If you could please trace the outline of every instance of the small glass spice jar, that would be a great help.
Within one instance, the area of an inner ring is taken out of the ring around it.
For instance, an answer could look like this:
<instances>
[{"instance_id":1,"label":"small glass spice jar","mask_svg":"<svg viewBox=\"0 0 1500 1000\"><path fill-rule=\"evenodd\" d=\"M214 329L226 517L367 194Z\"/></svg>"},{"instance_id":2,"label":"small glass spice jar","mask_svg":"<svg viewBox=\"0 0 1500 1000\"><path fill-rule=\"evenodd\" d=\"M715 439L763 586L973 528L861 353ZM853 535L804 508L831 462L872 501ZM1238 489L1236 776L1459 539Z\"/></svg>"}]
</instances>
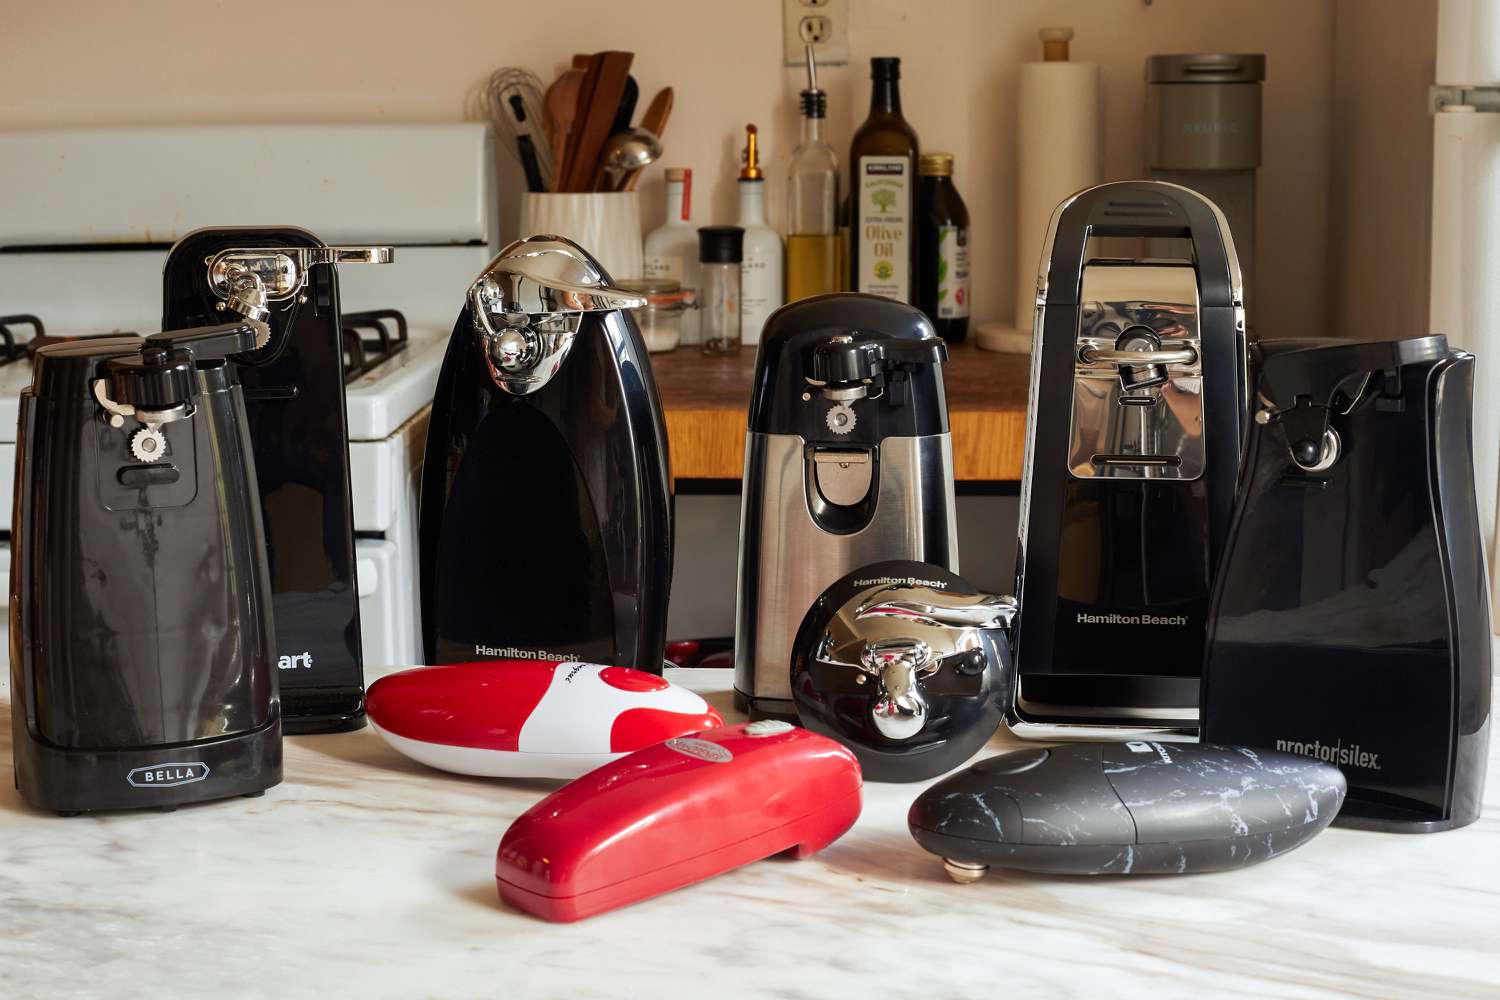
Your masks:
<instances>
[{"instance_id":1,"label":"small glass spice jar","mask_svg":"<svg viewBox=\"0 0 1500 1000\"><path fill-rule=\"evenodd\" d=\"M740 317L741 275L744 229L736 226L711 226L699 228L700 256L700 286L698 299L703 352L707 354L731 354L739 351L742 341L742 330Z\"/></svg>"},{"instance_id":2,"label":"small glass spice jar","mask_svg":"<svg viewBox=\"0 0 1500 1000\"><path fill-rule=\"evenodd\" d=\"M659 353L674 350L681 340L684 316L693 305L694 293L692 289L684 289L678 280L653 278L638 278L615 282L620 288L640 294L646 298L646 304L631 311L639 327L649 353Z\"/></svg>"}]
</instances>

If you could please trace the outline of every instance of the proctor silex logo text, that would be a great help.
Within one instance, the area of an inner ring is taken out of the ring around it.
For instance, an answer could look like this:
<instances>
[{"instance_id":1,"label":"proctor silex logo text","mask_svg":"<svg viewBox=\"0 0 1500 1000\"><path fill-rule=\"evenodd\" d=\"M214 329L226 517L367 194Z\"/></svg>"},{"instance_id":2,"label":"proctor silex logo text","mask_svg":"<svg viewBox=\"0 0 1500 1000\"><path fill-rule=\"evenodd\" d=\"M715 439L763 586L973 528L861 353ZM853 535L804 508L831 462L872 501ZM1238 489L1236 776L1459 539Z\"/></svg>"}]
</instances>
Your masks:
<instances>
[{"instance_id":1,"label":"proctor silex logo text","mask_svg":"<svg viewBox=\"0 0 1500 1000\"><path fill-rule=\"evenodd\" d=\"M1334 745L1324 744L1320 741L1306 742L1277 739L1275 746L1278 751L1294 753L1337 765L1349 766L1378 771L1382 769L1379 760L1380 754L1367 752L1358 743L1345 747L1340 740Z\"/></svg>"},{"instance_id":2,"label":"proctor silex logo text","mask_svg":"<svg viewBox=\"0 0 1500 1000\"><path fill-rule=\"evenodd\" d=\"M278 669L287 670L302 667L310 669L314 664L311 652L304 652L299 654L283 655L278 658Z\"/></svg>"},{"instance_id":3,"label":"proctor silex logo text","mask_svg":"<svg viewBox=\"0 0 1500 1000\"><path fill-rule=\"evenodd\" d=\"M573 653L559 653L543 650L535 650L510 647L498 647L476 644L474 648L476 655L508 659L574 661L581 659L578 655Z\"/></svg>"},{"instance_id":4,"label":"proctor silex logo text","mask_svg":"<svg viewBox=\"0 0 1500 1000\"><path fill-rule=\"evenodd\" d=\"M201 762L181 762L160 764L132 769L126 776L129 784L137 788L173 787L203 780L209 775L209 767Z\"/></svg>"},{"instance_id":5,"label":"proctor silex logo text","mask_svg":"<svg viewBox=\"0 0 1500 1000\"><path fill-rule=\"evenodd\" d=\"M1137 614L1125 615L1113 613L1105 614L1092 614L1080 612L1076 614L1076 623L1081 624L1135 625L1150 625L1182 627L1188 625L1189 619L1186 615L1166 616L1157 616L1149 614Z\"/></svg>"}]
</instances>

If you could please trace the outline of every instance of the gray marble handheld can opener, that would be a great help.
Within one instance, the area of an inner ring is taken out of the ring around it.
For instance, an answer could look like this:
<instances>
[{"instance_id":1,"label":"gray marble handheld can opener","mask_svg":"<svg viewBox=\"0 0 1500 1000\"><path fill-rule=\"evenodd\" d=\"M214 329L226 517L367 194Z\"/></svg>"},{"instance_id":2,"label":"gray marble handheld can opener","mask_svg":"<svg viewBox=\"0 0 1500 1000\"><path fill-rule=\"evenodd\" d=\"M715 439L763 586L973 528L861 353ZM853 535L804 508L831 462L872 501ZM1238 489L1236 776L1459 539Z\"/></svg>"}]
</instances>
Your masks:
<instances>
[{"instance_id":1,"label":"gray marble handheld can opener","mask_svg":"<svg viewBox=\"0 0 1500 1000\"><path fill-rule=\"evenodd\" d=\"M1330 824L1343 802L1347 784L1338 767L1295 755L1244 748L1139 741L1095 742L1019 751L991 757L932 786L916 800L907 816L911 832L921 846L944 859L949 875L959 882L977 881L991 865L1056 874L1164 874L1215 871L1252 865L1298 847Z\"/></svg>"}]
</instances>

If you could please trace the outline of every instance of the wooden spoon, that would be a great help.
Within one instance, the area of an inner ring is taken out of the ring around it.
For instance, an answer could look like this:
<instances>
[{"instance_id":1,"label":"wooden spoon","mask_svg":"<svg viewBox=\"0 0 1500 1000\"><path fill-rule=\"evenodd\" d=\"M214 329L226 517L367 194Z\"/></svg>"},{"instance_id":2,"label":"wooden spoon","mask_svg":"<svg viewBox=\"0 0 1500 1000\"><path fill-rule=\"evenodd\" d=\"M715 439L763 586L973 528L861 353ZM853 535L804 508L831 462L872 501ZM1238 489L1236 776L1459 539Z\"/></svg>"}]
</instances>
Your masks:
<instances>
[{"instance_id":1,"label":"wooden spoon","mask_svg":"<svg viewBox=\"0 0 1500 1000\"><path fill-rule=\"evenodd\" d=\"M578 112L581 90L588 63L588 55L574 54L570 69L564 71L548 89L544 98L545 129L549 143L553 151L554 173L554 190L558 190L556 179L562 176L563 161L569 135Z\"/></svg>"}]
</instances>

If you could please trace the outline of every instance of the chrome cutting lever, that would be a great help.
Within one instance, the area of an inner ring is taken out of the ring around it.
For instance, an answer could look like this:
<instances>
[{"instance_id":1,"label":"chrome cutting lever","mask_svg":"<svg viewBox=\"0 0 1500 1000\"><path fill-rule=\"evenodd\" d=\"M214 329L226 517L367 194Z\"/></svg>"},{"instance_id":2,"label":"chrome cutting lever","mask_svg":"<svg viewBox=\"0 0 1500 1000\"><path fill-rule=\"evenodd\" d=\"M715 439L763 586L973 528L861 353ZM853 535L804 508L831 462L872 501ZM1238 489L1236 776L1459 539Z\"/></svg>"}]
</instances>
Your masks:
<instances>
[{"instance_id":1,"label":"chrome cutting lever","mask_svg":"<svg viewBox=\"0 0 1500 1000\"><path fill-rule=\"evenodd\" d=\"M395 259L392 246L276 247L228 248L206 259L210 289L222 300L217 307L263 323L270 315L269 304L299 296L306 285L308 272L313 266L361 263L389 264Z\"/></svg>"},{"instance_id":2,"label":"chrome cutting lever","mask_svg":"<svg viewBox=\"0 0 1500 1000\"><path fill-rule=\"evenodd\" d=\"M919 639L897 638L871 643L861 656L861 669L878 678L877 695L870 709L875 726L886 738L896 740L910 738L921 731L926 723L929 707L917 679L935 672L941 662L934 659L930 647Z\"/></svg>"},{"instance_id":3,"label":"chrome cutting lever","mask_svg":"<svg viewBox=\"0 0 1500 1000\"><path fill-rule=\"evenodd\" d=\"M517 396L536 391L549 382L568 353L586 314L634 309L646 304L645 296L614 287L596 261L573 242L557 236L535 236L506 246L472 285L468 295L473 321L491 377L500 389Z\"/></svg>"},{"instance_id":4,"label":"chrome cutting lever","mask_svg":"<svg viewBox=\"0 0 1500 1000\"><path fill-rule=\"evenodd\" d=\"M1140 351L1102 348L1086 345L1080 351L1080 359L1089 364L1102 363L1127 365L1134 367L1150 365L1193 364L1197 359L1197 352L1190 348Z\"/></svg>"}]
</instances>

